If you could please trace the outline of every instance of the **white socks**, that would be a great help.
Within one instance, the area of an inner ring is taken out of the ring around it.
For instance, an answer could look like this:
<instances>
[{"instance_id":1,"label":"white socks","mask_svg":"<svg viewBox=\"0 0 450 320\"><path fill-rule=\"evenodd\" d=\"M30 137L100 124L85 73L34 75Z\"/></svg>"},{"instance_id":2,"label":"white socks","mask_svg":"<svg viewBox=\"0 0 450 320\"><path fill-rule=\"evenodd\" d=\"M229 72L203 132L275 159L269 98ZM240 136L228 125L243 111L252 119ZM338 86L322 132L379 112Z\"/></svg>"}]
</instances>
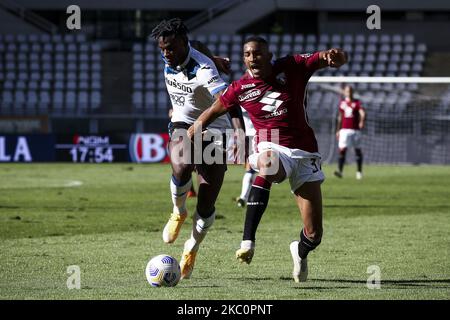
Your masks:
<instances>
[{"instance_id":1,"label":"white socks","mask_svg":"<svg viewBox=\"0 0 450 320\"><path fill-rule=\"evenodd\" d=\"M207 233L209 228L211 227L215 219L215 211L211 216L207 218L201 218L197 211L195 213L193 219L193 229L191 233L191 238L186 241L184 249L186 251L198 251L199 245L203 240Z\"/></svg>"},{"instance_id":2,"label":"white socks","mask_svg":"<svg viewBox=\"0 0 450 320\"><path fill-rule=\"evenodd\" d=\"M241 243L240 248L243 249L254 249L255 247L255 242L251 240L245 240L241 241Z\"/></svg>"},{"instance_id":3,"label":"white socks","mask_svg":"<svg viewBox=\"0 0 450 320\"><path fill-rule=\"evenodd\" d=\"M192 185L192 179L189 180L185 185L179 186L176 185L173 180L173 176L170 181L170 187L173 205L174 205L173 209L173 213L179 214L183 214L186 213L186 209L185 205L186 203L187 193L190 189Z\"/></svg>"},{"instance_id":4,"label":"white socks","mask_svg":"<svg viewBox=\"0 0 450 320\"><path fill-rule=\"evenodd\" d=\"M256 173L254 172L247 171L244 175L242 181L242 185L241 194L239 198L244 200L247 201L250 190L253 182L256 175Z\"/></svg>"}]
</instances>

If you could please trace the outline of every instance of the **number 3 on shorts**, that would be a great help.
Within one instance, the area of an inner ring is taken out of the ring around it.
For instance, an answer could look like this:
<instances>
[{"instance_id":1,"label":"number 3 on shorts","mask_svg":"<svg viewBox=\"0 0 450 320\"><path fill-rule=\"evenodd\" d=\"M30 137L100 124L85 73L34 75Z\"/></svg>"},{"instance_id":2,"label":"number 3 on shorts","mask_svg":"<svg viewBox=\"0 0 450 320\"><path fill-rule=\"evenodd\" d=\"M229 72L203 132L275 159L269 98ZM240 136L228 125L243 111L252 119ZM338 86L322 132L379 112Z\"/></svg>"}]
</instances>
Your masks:
<instances>
[{"instance_id":1,"label":"number 3 on shorts","mask_svg":"<svg viewBox=\"0 0 450 320\"><path fill-rule=\"evenodd\" d=\"M314 173L318 172L320 167L322 166L319 163L319 167L317 166L316 159L312 158L314 159L311 159L311 165L314 167L312 172Z\"/></svg>"}]
</instances>

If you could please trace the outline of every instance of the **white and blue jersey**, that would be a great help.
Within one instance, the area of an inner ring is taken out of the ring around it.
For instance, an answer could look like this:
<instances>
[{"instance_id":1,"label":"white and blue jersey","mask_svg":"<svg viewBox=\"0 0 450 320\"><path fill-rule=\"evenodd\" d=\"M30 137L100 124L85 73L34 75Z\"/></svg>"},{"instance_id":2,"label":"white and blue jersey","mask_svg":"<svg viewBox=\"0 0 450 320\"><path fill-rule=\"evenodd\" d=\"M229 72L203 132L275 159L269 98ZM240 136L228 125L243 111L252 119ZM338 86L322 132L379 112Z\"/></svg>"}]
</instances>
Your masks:
<instances>
[{"instance_id":1,"label":"white and blue jersey","mask_svg":"<svg viewBox=\"0 0 450 320\"><path fill-rule=\"evenodd\" d=\"M190 47L188 55L185 61L175 69L166 64L164 72L166 85L171 100L173 112L171 122L183 122L190 125L194 123L203 111L210 107L215 100L214 95L227 87L227 85L221 77L213 61L203 54L194 48ZM231 128L231 122L226 114L221 116L208 126L208 128L216 128L221 129L222 133L225 129Z\"/></svg>"}]
</instances>

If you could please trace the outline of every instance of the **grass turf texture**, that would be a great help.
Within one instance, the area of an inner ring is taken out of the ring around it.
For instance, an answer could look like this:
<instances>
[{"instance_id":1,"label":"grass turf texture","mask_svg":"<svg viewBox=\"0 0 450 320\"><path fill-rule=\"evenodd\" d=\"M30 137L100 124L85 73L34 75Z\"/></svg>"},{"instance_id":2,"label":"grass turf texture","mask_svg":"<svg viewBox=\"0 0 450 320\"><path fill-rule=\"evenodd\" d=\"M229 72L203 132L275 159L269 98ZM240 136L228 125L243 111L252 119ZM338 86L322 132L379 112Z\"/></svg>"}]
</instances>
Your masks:
<instances>
[{"instance_id":1,"label":"grass turf texture","mask_svg":"<svg viewBox=\"0 0 450 320\"><path fill-rule=\"evenodd\" d=\"M291 280L292 264L288 244L297 237L302 224L287 182L272 187L269 205L258 230L255 257L250 265L239 264L233 256L241 240L245 210L236 207L231 199L239 194L243 167L230 165L217 205L217 220L201 247L191 280L183 280L174 288L151 288L146 281L144 271L147 261L155 255L166 253L180 259L184 242L190 234L191 220L184 225L179 239L172 245L163 244L161 232L171 210L169 187L170 167L166 165L139 165L119 164L97 165L49 164L1 164L0 169L0 299L450 299L450 166L366 166L364 179L357 182L353 166L346 166L344 179L340 180L331 175L335 166L323 166L327 179L322 188L324 199L324 235L321 246L309 255L309 281L298 285ZM67 290L66 283L68 276L66 270L69 265L78 265L81 270L81 290ZM372 265L380 266L381 273L381 289L369 290L366 286L368 277L367 268ZM82 181L79 187L61 187L73 180ZM188 212L193 213L196 199L188 199Z\"/></svg>"}]
</instances>

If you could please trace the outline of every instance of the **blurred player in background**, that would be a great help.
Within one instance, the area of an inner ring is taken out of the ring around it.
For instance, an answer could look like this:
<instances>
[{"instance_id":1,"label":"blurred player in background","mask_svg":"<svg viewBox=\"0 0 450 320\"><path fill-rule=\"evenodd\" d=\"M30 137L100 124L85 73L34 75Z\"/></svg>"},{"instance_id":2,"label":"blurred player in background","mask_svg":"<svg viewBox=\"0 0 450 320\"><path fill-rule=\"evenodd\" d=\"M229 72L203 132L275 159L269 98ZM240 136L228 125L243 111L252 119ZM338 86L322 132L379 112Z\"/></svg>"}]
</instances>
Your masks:
<instances>
[{"instance_id":1,"label":"blurred player in background","mask_svg":"<svg viewBox=\"0 0 450 320\"><path fill-rule=\"evenodd\" d=\"M339 111L337 121L337 129L336 136L338 140L339 155L338 164L338 170L333 173L336 176L342 179L347 149L353 147L355 151L357 167L356 178L358 180L362 179L362 171L363 155L361 149L361 130L364 129L366 113L359 100L355 100L353 96L353 88L349 85L344 86L344 99L339 102Z\"/></svg>"},{"instance_id":2,"label":"blurred player in background","mask_svg":"<svg viewBox=\"0 0 450 320\"><path fill-rule=\"evenodd\" d=\"M171 99L173 111L171 121L169 125L169 151L172 169L172 175L170 184L173 206L173 212L163 230L163 240L167 243L172 243L177 239L180 229L188 214L185 206L187 194L192 184L191 176L194 169L198 172L199 185L196 210L193 216L193 224L190 238L185 242L184 249L180 265L182 278L189 278L192 272L199 247L215 219L215 202L221 188L227 166L225 162L221 163L205 164L206 163L195 164L192 158L185 161L178 153L186 135L185 130L189 128L203 111L208 108L227 86L221 77L214 63L210 58L214 58L203 45L201 49L205 54L199 51L189 42L186 27L179 18L164 20L152 30L152 36L157 42L165 63L164 73L167 90ZM232 127L228 116L221 116L207 128L222 131ZM221 59L223 64L227 66L227 60ZM204 143L203 148L207 147L209 143ZM242 125L238 129L243 130ZM178 140L173 138L178 136Z\"/></svg>"},{"instance_id":3,"label":"blurred player in background","mask_svg":"<svg viewBox=\"0 0 450 320\"><path fill-rule=\"evenodd\" d=\"M251 187L256 176L256 170L252 169L248 161L248 157L245 160L245 173L242 180L242 187L240 196L235 199L237 206L242 208L246 205ZM243 120L244 120L245 132L246 136L245 147L249 149L246 154L253 154L252 146L253 142L253 138L256 132L252 122L246 110L241 108Z\"/></svg>"},{"instance_id":4,"label":"blurred player in background","mask_svg":"<svg viewBox=\"0 0 450 320\"><path fill-rule=\"evenodd\" d=\"M314 132L309 125L304 98L307 82L316 70L327 67L339 67L347 62L347 55L340 49L332 49L311 54L287 56L273 62L266 40L260 37L251 37L244 42L243 55L247 72L238 80L233 82L214 104L197 119L204 127L239 104L248 112L256 131L257 151L249 157L250 164L258 173L250 191L247 207L242 246L236 253L236 258L242 262L250 263L254 254L256 230L268 203L272 183L279 183L288 178L302 217L304 227L300 232L299 239L289 245L294 264L293 277L296 282L306 281L308 271L307 264L307 254L320 244L322 236L322 206L321 183L325 180L320 163L321 158ZM190 138L198 132L198 128L191 126L188 132Z\"/></svg>"}]
</instances>

